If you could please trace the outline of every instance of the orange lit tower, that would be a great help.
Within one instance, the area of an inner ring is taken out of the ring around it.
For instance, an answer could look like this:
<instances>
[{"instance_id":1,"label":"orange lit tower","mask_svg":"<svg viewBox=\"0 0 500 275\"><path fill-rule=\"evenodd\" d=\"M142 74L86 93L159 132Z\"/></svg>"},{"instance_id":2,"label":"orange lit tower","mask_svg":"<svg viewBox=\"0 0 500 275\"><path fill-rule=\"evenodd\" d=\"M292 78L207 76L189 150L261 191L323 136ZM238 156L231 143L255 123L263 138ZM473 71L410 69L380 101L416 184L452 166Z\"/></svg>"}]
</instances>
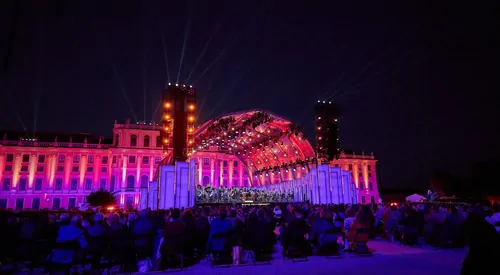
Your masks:
<instances>
[{"instance_id":1,"label":"orange lit tower","mask_svg":"<svg viewBox=\"0 0 500 275\"><path fill-rule=\"evenodd\" d=\"M315 122L316 132L316 150L318 158L326 159L330 161L338 157L340 152L339 143L339 130L338 125L339 109L337 105L329 101L318 101L314 108L316 123Z\"/></svg>"},{"instance_id":2,"label":"orange lit tower","mask_svg":"<svg viewBox=\"0 0 500 275\"><path fill-rule=\"evenodd\" d=\"M196 93L192 86L177 84L169 84L167 88L163 93L162 98L162 105L163 109L162 116L163 128L161 134L162 145L165 156L172 150L172 158L167 161L171 164L175 161L185 161L190 155L192 151L196 105Z\"/></svg>"}]
</instances>

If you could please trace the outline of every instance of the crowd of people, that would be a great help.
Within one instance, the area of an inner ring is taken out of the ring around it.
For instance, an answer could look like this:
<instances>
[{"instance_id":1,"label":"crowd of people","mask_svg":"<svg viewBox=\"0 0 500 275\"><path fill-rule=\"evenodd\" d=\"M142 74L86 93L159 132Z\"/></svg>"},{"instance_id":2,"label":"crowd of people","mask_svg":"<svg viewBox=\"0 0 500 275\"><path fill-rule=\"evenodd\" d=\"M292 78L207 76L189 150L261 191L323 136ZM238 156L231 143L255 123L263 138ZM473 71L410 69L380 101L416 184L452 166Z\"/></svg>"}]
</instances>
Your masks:
<instances>
[{"instance_id":1,"label":"crowd of people","mask_svg":"<svg viewBox=\"0 0 500 275\"><path fill-rule=\"evenodd\" d=\"M223 203L241 203L247 201L266 203L268 202L272 203L293 202L294 200L294 195L292 191L265 190L246 187L232 187L228 188L220 187L213 187L209 185L205 186L198 185L197 187L196 200L198 204Z\"/></svg>"},{"instance_id":2,"label":"crowd of people","mask_svg":"<svg viewBox=\"0 0 500 275\"><path fill-rule=\"evenodd\" d=\"M66 267L71 264L85 262L94 269L104 265L118 265L124 271L137 271L137 263L143 259L151 259L153 270L193 264L208 254L214 261L234 261L235 251L251 251L256 259L269 259L277 241L281 244L283 256L288 257L308 256L313 254L326 255L336 254L341 250L348 250L360 253L369 253L367 244L371 238L380 237L410 245L417 243L420 238L430 244L441 247L469 247L469 252L463 264L463 274L482 274L478 270L493 268L500 247L499 234L495 229L500 227L500 206L496 205L490 208L462 205L417 204L385 205L312 205L307 203L285 204L264 206L201 206L190 209L175 209L152 211L148 209L126 213L76 212L30 212L22 213L0 212L0 225L4 231L0 236L0 260L4 268L9 263L29 261L52 267Z\"/></svg>"}]
</instances>

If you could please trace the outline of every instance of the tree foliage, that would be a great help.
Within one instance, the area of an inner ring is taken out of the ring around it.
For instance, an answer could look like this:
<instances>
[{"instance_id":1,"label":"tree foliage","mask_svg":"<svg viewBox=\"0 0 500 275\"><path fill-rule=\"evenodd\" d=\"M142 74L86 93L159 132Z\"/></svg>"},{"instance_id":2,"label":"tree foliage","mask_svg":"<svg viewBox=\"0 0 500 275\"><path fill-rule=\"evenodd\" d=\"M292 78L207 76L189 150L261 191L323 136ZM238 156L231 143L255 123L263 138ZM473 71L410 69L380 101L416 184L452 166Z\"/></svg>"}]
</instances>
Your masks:
<instances>
[{"instance_id":1,"label":"tree foliage","mask_svg":"<svg viewBox=\"0 0 500 275\"><path fill-rule=\"evenodd\" d=\"M88 203L92 206L108 206L116 204L116 198L113 194L106 190L100 190L92 192L86 197Z\"/></svg>"}]
</instances>

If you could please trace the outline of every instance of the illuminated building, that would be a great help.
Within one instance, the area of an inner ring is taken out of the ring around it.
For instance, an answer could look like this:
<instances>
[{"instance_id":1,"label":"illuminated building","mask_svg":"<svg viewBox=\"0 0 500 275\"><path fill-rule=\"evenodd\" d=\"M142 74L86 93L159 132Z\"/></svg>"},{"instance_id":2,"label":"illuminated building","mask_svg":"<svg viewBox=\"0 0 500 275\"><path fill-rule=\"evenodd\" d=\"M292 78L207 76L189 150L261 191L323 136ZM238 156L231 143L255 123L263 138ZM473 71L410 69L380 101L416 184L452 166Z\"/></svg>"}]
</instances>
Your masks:
<instances>
[{"instance_id":1,"label":"illuminated building","mask_svg":"<svg viewBox=\"0 0 500 275\"><path fill-rule=\"evenodd\" d=\"M172 158L173 150L168 150L165 158L163 132L166 126L161 124L137 123L126 122L122 124L115 122L112 140L85 134L70 135L38 133L36 139L24 139L22 134L11 132L0 132L0 208L71 208L80 206L91 191L105 189L115 192L121 207L137 207L141 199L141 191L150 188L150 182L154 180L157 167L164 159ZM346 198L347 201L378 202L379 196L377 188L375 160L373 155L340 153L338 160L333 160L325 166L319 167L313 148L297 127L288 120L264 111L253 110L226 115L209 121L194 129L192 143L186 137L187 145L192 147L188 161L196 165L194 180L196 184L228 187L235 186L247 186L257 188L293 188L301 198L315 198L313 202L328 203L334 196L339 196L354 185L359 188L356 198ZM326 173L338 175L342 185L331 185L325 198L313 193L324 185L311 188L293 185L300 181L324 177Z\"/></svg>"}]
</instances>

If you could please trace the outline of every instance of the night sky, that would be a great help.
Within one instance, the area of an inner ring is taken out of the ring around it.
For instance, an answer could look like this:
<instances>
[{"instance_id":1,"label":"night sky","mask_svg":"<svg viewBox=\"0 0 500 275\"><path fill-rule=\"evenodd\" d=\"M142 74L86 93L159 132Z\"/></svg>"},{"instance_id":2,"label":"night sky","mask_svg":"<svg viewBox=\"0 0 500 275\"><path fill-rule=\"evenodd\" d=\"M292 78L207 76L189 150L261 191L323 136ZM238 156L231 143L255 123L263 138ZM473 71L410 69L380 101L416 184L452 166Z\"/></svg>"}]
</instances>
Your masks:
<instances>
[{"instance_id":1,"label":"night sky","mask_svg":"<svg viewBox=\"0 0 500 275\"><path fill-rule=\"evenodd\" d=\"M495 16L496 4L480 1L482 6L458 6L460 2L429 1L430 4L375 1L369 5L343 1L60 1L21 1L18 25L12 49L6 62L8 39L18 1L0 1L0 59L7 68L0 73L0 129L27 131L82 132L110 136L114 120L152 120L163 88L168 81L165 57L165 48L168 59L170 81L182 83L193 84L199 95L200 123L211 117L239 110L259 108L268 110L303 125L309 138L314 136L312 107L317 100L334 94L333 98L342 108L340 143L343 148L375 153L378 160L378 179L380 187L427 187L430 173L442 168L460 177L467 177L471 163L496 157L500 154L498 123L500 117L494 93L498 93L498 32L494 26L500 25Z\"/></svg>"}]
</instances>

